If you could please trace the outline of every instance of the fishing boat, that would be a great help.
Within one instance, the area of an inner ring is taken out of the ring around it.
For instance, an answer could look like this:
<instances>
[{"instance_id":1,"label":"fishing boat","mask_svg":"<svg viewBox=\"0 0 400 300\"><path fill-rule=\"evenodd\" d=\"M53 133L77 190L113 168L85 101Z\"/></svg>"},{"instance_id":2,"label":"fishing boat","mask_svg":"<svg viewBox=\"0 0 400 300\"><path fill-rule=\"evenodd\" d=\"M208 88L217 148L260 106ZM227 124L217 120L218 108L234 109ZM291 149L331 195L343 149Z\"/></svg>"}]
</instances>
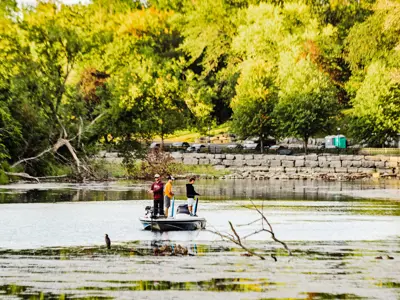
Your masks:
<instances>
[{"instance_id":1,"label":"fishing boat","mask_svg":"<svg viewBox=\"0 0 400 300\"><path fill-rule=\"evenodd\" d=\"M179 205L175 213L174 208L174 198L171 202L171 216L165 216L155 217L153 214L153 209L150 205L145 208L145 215L139 219L143 226L144 230L161 231L187 231L200 230L206 228L206 219L202 217L196 215L198 204L198 199L197 199L194 207L193 209L195 215L191 216L187 204Z\"/></svg>"}]
</instances>

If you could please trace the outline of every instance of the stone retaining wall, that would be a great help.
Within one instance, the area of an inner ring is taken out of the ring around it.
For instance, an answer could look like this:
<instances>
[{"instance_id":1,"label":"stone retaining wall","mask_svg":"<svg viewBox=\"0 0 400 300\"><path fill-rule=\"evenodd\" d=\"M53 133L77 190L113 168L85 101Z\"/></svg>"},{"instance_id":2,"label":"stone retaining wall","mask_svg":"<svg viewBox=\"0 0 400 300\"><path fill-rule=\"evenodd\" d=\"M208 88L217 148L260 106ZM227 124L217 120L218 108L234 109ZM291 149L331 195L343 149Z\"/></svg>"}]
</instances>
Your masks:
<instances>
[{"instance_id":1,"label":"stone retaining wall","mask_svg":"<svg viewBox=\"0 0 400 300\"><path fill-rule=\"evenodd\" d=\"M264 177L269 178L279 176L281 178L297 178L322 177L326 176L331 177L342 177L351 176L356 177L377 176L400 177L400 157L394 156L333 155L318 155L314 154L301 156L291 155L287 156L283 155L249 154L214 154L192 153L171 153L175 160L189 165L210 164L218 168L232 170L234 177Z\"/></svg>"}]
</instances>

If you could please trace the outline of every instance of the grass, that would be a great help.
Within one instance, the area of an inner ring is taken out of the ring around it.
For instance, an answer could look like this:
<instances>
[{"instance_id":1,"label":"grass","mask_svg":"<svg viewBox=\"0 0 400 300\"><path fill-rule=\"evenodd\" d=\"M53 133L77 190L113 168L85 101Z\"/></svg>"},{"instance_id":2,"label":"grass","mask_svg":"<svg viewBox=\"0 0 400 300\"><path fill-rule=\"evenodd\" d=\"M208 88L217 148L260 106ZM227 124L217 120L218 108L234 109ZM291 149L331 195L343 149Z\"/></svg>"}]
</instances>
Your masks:
<instances>
[{"instance_id":1,"label":"grass","mask_svg":"<svg viewBox=\"0 0 400 300\"><path fill-rule=\"evenodd\" d=\"M95 173L98 178L127 178L129 174L128 175L128 171L125 166L121 163L114 163L108 162L105 160L102 159L98 160L93 160L91 164L91 166L93 169Z\"/></svg>"},{"instance_id":2,"label":"grass","mask_svg":"<svg viewBox=\"0 0 400 300\"><path fill-rule=\"evenodd\" d=\"M219 177L227 175L231 173L229 170L223 169L217 169L215 168L211 165L193 165L177 164L179 169L177 173L182 175L186 174L201 175L205 175L210 176Z\"/></svg>"},{"instance_id":3,"label":"grass","mask_svg":"<svg viewBox=\"0 0 400 300\"><path fill-rule=\"evenodd\" d=\"M196 132L188 130L180 130L173 133L175 134L170 135L165 138L165 142L193 142L197 139L198 139L202 136L208 136L208 131L207 133L202 135L198 132ZM209 133L211 137L214 136L227 133L229 132L230 128L226 123L224 123L217 127L211 129ZM160 140L162 139L158 136L154 139L156 140Z\"/></svg>"},{"instance_id":4,"label":"grass","mask_svg":"<svg viewBox=\"0 0 400 300\"><path fill-rule=\"evenodd\" d=\"M147 165L145 168L142 168L142 162L136 161L132 167L128 170L121 164L113 163L113 164L105 162L101 163L101 169L96 170L97 176L106 178L108 173L108 177L117 178L126 178L128 177L136 179L148 178L151 175L158 173L164 175L171 174L175 176L197 176L204 177L202 176L213 177L221 177L232 173L228 170L224 169L217 169L210 165L187 165L180 163L170 162L167 167L163 166L155 166L154 168Z\"/></svg>"},{"instance_id":5,"label":"grass","mask_svg":"<svg viewBox=\"0 0 400 300\"><path fill-rule=\"evenodd\" d=\"M400 148L361 148L359 152L360 154L369 155L400 155Z\"/></svg>"}]
</instances>

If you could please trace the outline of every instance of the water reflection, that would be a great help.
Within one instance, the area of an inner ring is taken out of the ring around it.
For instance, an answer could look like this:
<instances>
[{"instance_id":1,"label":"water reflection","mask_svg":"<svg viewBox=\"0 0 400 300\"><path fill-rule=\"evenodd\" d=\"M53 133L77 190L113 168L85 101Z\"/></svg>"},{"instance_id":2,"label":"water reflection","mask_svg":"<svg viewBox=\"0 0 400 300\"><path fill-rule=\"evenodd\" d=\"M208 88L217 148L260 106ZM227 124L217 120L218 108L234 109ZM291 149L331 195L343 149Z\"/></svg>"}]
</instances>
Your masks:
<instances>
[{"instance_id":1,"label":"water reflection","mask_svg":"<svg viewBox=\"0 0 400 300\"><path fill-rule=\"evenodd\" d=\"M174 299L185 299L193 293L195 299L227 299L254 299L277 298L304 299L357 299L368 298L395 299L400 290L400 270L393 268L391 260L376 261L373 257L390 249L398 249L397 241L363 242L345 242L340 245L334 242L300 243L293 244L294 254L290 260L283 250L266 247L265 253L274 252L278 257L277 263L271 260L261 261L256 258L240 257L241 249L226 243L185 243L186 248L197 249L195 256L171 257L153 256L153 247L167 244L177 246L170 240L153 240L148 242L132 242L124 243L109 251L103 247L75 247L4 251L0 252L0 280L4 283L0 288L0 296L13 295L23 299L145 299L159 299L163 297ZM151 294L150 291L168 291L168 294ZM249 243L249 247L254 247L255 243ZM23 281L24 285L14 284Z\"/></svg>"},{"instance_id":2,"label":"water reflection","mask_svg":"<svg viewBox=\"0 0 400 300\"><path fill-rule=\"evenodd\" d=\"M0 298L2 295L8 298L11 296L18 296L19 299L36 300L41 300L46 299L53 300L67 300L71 299L78 300L106 300L115 299L112 297L104 297L90 296L80 297L75 295L61 294L60 295L47 292L38 291L34 290L32 286L25 286L13 284L8 285L0 285Z\"/></svg>"},{"instance_id":3,"label":"water reflection","mask_svg":"<svg viewBox=\"0 0 400 300\"><path fill-rule=\"evenodd\" d=\"M344 200L350 198L338 192L380 189L400 189L400 182L395 180L370 181L346 182L324 182L320 181L276 180L261 181L255 180L197 180L196 186L203 199L224 201L229 200L254 199L282 199L319 201ZM0 203L41 203L83 201L104 201L149 199L148 188L150 182L107 182L105 183L71 184L17 184L0 187ZM178 200L185 198L185 181L177 181L174 186Z\"/></svg>"}]
</instances>

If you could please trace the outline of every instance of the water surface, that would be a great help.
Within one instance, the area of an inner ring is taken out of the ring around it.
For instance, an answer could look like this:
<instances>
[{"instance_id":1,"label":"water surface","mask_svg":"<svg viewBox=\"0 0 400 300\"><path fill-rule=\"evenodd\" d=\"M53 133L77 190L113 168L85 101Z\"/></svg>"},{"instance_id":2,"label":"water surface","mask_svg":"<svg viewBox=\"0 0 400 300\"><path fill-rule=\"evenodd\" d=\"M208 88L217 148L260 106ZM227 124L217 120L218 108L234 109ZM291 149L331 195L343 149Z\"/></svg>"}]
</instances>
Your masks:
<instances>
[{"instance_id":1,"label":"water surface","mask_svg":"<svg viewBox=\"0 0 400 300\"><path fill-rule=\"evenodd\" d=\"M208 220L208 228L222 232L229 232L228 221L232 221L240 235L244 236L260 228L260 223L239 227L258 218L252 207L252 200L267 216L273 227L277 237L287 242L294 255L290 257L280 244L274 243L267 234L254 235L246 240L246 245L266 257L265 261L252 257L240 256L245 251L207 231L155 233L141 230L138 217L142 215L144 206L152 204L146 191L149 183L145 182L70 184L22 184L0 187L0 224L0 298L7 296L17 299L218 299L398 299L400 295L400 268L395 267L400 259L400 201L391 199L384 201L386 191L392 194L399 188L397 181L380 182L330 183L303 181L198 181L196 186L201 196L199 214ZM188 248L189 256L158 256L153 250L163 245L177 246L178 244ZM380 199L354 198L347 194L369 193L378 194ZM105 232L112 238L112 249L108 250L103 246ZM183 194L184 182L176 182L176 194ZM277 257L277 263L271 257L271 253Z\"/></svg>"}]
</instances>

